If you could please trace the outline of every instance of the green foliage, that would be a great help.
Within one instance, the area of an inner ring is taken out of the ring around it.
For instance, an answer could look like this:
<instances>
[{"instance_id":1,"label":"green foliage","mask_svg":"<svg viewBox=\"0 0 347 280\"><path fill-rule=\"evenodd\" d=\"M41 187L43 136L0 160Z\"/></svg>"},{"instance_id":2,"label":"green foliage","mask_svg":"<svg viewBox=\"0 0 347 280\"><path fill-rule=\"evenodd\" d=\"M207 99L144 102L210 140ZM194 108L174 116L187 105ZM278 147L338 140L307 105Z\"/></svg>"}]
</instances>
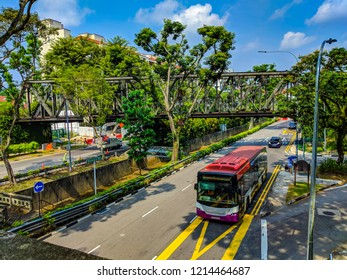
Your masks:
<instances>
[{"instance_id":1,"label":"green foliage","mask_svg":"<svg viewBox=\"0 0 347 280\"><path fill-rule=\"evenodd\" d=\"M103 125L106 121L106 117L112 113L113 97L113 93L110 85L106 81L101 69L86 64L75 67L74 66L65 68L55 73L60 77L56 79L57 86L55 90L59 93L63 93L66 99L70 100L69 104L73 111L80 115L85 117L85 119L90 126L94 127Z\"/></svg>"},{"instance_id":2,"label":"green foliage","mask_svg":"<svg viewBox=\"0 0 347 280\"><path fill-rule=\"evenodd\" d=\"M96 203L89 206L88 211L91 213L93 213L105 207L105 205L104 204L99 202L100 203Z\"/></svg>"},{"instance_id":3,"label":"green foliage","mask_svg":"<svg viewBox=\"0 0 347 280\"><path fill-rule=\"evenodd\" d=\"M18 227L24 224L24 221L20 220L17 220L13 222L11 226L13 228Z\"/></svg>"},{"instance_id":4,"label":"green foliage","mask_svg":"<svg viewBox=\"0 0 347 280\"><path fill-rule=\"evenodd\" d=\"M341 163L344 157L344 144L347 133L347 75L346 71L347 63L347 50L344 48L334 48L328 52L326 51L322 53L320 77L319 82L319 133L318 137L322 138L323 128L332 129L335 133L336 148L338 153L338 162ZM320 52L316 51L300 58L300 60L293 68L295 86L290 89L288 93L293 96L290 102L284 101L284 96L279 97L279 108L282 112L283 116L291 117L299 122L303 132L304 137L312 137L314 112L313 110L316 93L316 66L319 53Z\"/></svg>"},{"instance_id":5,"label":"green foliage","mask_svg":"<svg viewBox=\"0 0 347 280\"><path fill-rule=\"evenodd\" d=\"M261 64L263 65L259 65L253 66L253 71L256 72L269 72L276 71L276 67L275 64Z\"/></svg>"},{"instance_id":6,"label":"green foliage","mask_svg":"<svg viewBox=\"0 0 347 280\"><path fill-rule=\"evenodd\" d=\"M338 163L336 160L328 158L329 159L327 159L319 165L319 173L326 174L332 174L347 175L347 161L341 162L343 163Z\"/></svg>"},{"instance_id":7,"label":"green foliage","mask_svg":"<svg viewBox=\"0 0 347 280\"><path fill-rule=\"evenodd\" d=\"M148 66L135 48L129 46L126 40L118 36L109 41L105 47L105 55L100 61L101 66L106 76L110 77L125 76L132 76L136 81L140 80L144 76L146 76L145 71ZM146 83L146 81L141 80L141 83ZM116 88L119 85L115 85Z\"/></svg>"},{"instance_id":8,"label":"green foliage","mask_svg":"<svg viewBox=\"0 0 347 280\"><path fill-rule=\"evenodd\" d=\"M212 83L218 80L223 71L227 69L229 62L230 55L229 51L233 49L234 39L234 33L229 32L220 26L204 26L196 31L201 36L202 42L190 48L184 32L186 27L182 23L165 19L163 28L158 34L148 28L144 28L136 36L135 43L146 51L152 53L156 57L157 63L153 65L153 71L149 77L160 91L158 100L163 102L163 106L168 116L170 127L173 146L172 160L177 161L180 147L180 132L185 123L189 118L192 110L196 104L199 97L201 98L202 90L208 82ZM200 82L194 89L188 89L187 84L189 74L197 74L199 78ZM176 75L181 75L180 81L176 77Z\"/></svg>"},{"instance_id":9,"label":"green foliage","mask_svg":"<svg viewBox=\"0 0 347 280\"><path fill-rule=\"evenodd\" d=\"M6 116L1 115L0 117L5 121L0 130L1 135L6 139L5 144L1 148L5 165L7 170L10 183L15 185L15 179L12 168L8 159L8 153L9 145L16 143L19 139L23 139L25 135L21 135L21 131L15 123L16 119L20 117L20 114L23 110L23 104L26 88L24 85L28 80L36 78L40 75L37 69L37 64L39 61L39 56L41 44L39 40L37 40L37 34L44 30L42 23L38 19L38 15L33 15L28 24L23 31L15 36L8 42L4 56L0 61L0 85L3 85L0 89L0 94L6 96L7 102L11 102L12 108L10 106L5 109L11 113ZM6 22L1 22L0 29L2 29L4 25L6 30L8 24L11 25L11 18L15 13L5 9L0 16L1 18L5 18ZM12 72L16 72L21 78L21 84L19 88L13 80ZM7 12L11 13L8 15L4 14Z\"/></svg>"},{"instance_id":10,"label":"green foliage","mask_svg":"<svg viewBox=\"0 0 347 280\"><path fill-rule=\"evenodd\" d=\"M59 77L59 73L65 69L73 67L78 68L83 65L97 68L100 63L101 59L105 56L105 49L91 41L86 38L82 37L74 38L68 37L66 38L60 38L54 41L50 50L46 54L44 58L45 62L43 70L49 77L54 78Z\"/></svg>"},{"instance_id":11,"label":"green foliage","mask_svg":"<svg viewBox=\"0 0 347 280\"><path fill-rule=\"evenodd\" d=\"M45 213L47 214L43 215L43 217L42 217L45 222L48 226L52 226L54 224L55 220L55 218L50 215L52 214L48 213Z\"/></svg>"},{"instance_id":12,"label":"green foliage","mask_svg":"<svg viewBox=\"0 0 347 280\"><path fill-rule=\"evenodd\" d=\"M5 48L1 49L1 53L0 60L6 59L14 49L15 50L18 46L22 45L25 38L27 34L34 33L39 34L41 38L46 39L49 34L54 34L55 30L46 27L39 18L38 14L32 11L29 15L26 5L31 2L31 4L37 0L28 0L26 1L18 1L21 5L20 4L21 11L13 8L1 7L0 14L0 44L1 46L5 45ZM17 23L15 22L17 17L18 21ZM9 38L5 37L10 34ZM24 2L27 2L23 6Z\"/></svg>"},{"instance_id":13,"label":"green foliage","mask_svg":"<svg viewBox=\"0 0 347 280\"><path fill-rule=\"evenodd\" d=\"M154 120L153 119L155 115L153 111L152 98L148 96L142 91L133 91L128 94L127 98L123 98L123 110L125 115L123 120L122 120L127 130L129 142L128 143L130 149L128 152L129 157L137 162L144 160L147 155L147 151L155 142L155 133L153 129Z\"/></svg>"},{"instance_id":14,"label":"green foliage","mask_svg":"<svg viewBox=\"0 0 347 280\"><path fill-rule=\"evenodd\" d=\"M34 152L39 148L39 144L37 142L33 141L29 143L14 144L9 146L8 151L9 154L19 154L30 153Z\"/></svg>"},{"instance_id":15,"label":"green foliage","mask_svg":"<svg viewBox=\"0 0 347 280\"><path fill-rule=\"evenodd\" d=\"M1 102L0 105L0 137L1 135L4 140L7 135L9 128L13 120L13 107L11 103L9 102Z\"/></svg>"}]
</instances>

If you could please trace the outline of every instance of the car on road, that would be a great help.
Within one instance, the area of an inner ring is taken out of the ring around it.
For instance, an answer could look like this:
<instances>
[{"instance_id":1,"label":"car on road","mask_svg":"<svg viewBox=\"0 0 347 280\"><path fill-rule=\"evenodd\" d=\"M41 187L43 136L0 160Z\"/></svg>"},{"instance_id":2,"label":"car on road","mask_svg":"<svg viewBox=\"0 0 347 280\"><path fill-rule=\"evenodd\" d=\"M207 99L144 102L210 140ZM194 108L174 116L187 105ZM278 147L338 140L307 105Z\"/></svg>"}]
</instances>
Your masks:
<instances>
[{"instance_id":1,"label":"car on road","mask_svg":"<svg viewBox=\"0 0 347 280\"><path fill-rule=\"evenodd\" d=\"M272 136L268 142L268 147L271 148L280 148L282 145L282 139L278 136Z\"/></svg>"},{"instance_id":2,"label":"car on road","mask_svg":"<svg viewBox=\"0 0 347 280\"><path fill-rule=\"evenodd\" d=\"M289 123L289 124L288 128L291 129L296 129L296 122L292 121Z\"/></svg>"}]
</instances>

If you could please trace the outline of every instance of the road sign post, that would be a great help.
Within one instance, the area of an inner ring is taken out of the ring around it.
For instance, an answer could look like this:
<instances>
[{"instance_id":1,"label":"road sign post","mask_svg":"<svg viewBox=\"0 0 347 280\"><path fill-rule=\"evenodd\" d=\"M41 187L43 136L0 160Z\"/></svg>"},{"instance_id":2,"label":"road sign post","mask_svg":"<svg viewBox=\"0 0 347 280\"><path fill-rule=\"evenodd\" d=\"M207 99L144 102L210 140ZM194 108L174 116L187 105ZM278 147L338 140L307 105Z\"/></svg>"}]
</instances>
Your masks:
<instances>
[{"instance_id":1,"label":"road sign post","mask_svg":"<svg viewBox=\"0 0 347 280\"><path fill-rule=\"evenodd\" d=\"M96 179L96 162L95 160L93 165L94 169L94 193L96 196L97 192Z\"/></svg>"},{"instance_id":2,"label":"road sign post","mask_svg":"<svg viewBox=\"0 0 347 280\"><path fill-rule=\"evenodd\" d=\"M34 184L34 193L38 193L38 205L39 217L41 217L41 201L40 203L41 198L40 194L44 189L44 183L39 181Z\"/></svg>"}]
</instances>

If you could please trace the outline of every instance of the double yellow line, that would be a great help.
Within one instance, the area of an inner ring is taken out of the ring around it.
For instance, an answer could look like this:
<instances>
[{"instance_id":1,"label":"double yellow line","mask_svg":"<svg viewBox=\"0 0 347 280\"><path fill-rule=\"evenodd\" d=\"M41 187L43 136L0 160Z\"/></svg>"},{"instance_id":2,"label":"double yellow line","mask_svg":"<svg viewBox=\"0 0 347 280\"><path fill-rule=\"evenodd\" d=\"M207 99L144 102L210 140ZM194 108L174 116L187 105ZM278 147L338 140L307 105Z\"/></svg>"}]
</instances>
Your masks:
<instances>
[{"instance_id":1,"label":"double yellow line","mask_svg":"<svg viewBox=\"0 0 347 280\"><path fill-rule=\"evenodd\" d=\"M278 173L280 170L280 165L276 165L276 166L271 176L263 190L252 211L251 210L251 215L257 215L259 212L260 208L265 200L266 197L270 189L276 178Z\"/></svg>"},{"instance_id":2,"label":"double yellow line","mask_svg":"<svg viewBox=\"0 0 347 280\"><path fill-rule=\"evenodd\" d=\"M222 260L233 260L248 230L249 226L250 226L255 215L257 215L272 185L275 180L280 169L280 165L277 165L274 170L269 180L263 190L253 209L250 214L245 214L242 220L242 222L239 228L229 246L225 252L222 258Z\"/></svg>"}]
</instances>

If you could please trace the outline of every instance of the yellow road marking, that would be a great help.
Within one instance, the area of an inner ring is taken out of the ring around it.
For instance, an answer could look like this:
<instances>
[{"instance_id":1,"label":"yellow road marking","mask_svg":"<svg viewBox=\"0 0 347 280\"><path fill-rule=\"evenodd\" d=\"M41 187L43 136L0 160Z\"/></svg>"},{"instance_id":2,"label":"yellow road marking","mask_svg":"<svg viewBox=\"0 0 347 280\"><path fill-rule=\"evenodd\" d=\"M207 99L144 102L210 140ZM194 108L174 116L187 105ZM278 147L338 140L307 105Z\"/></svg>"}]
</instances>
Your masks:
<instances>
[{"instance_id":1,"label":"yellow road marking","mask_svg":"<svg viewBox=\"0 0 347 280\"><path fill-rule=\"evenodd\" d=\"M263 202L279 171L281 165L277 165L274 170L261 195L257 201L257 202L250 215L246 214L244 216L241 224L233 239L225 253L222 258L222 260L233 260L241 244L244 237L245 236L252 221L255 214L256 215L257 214Z\"/></svg>"},{"instance_id":2,"label":"yellow road marking","mask_svg":"<svg viewBox=\"0 0 347 280\"><path fill-rule=\"evenodd\" d=\"M155 259L158 260L166 260L171 256L173 252L175 252L179 246L183 243L188 236L192 234L192 233L196 228L203 220L201 217L197 217L178 237Z\"/></svg>"},{"instance_id":3,"label":"yellow road marking","mask_svg":"<svg viewBox=\"0 0 347 280\"><path fill-rule=\"evenodd\" d=\"M205 221L202 229L198 240L195 248L191 259L196 260L198 256L198 254L200 250L204 237L207 230L208 225L208 221Z\"/></svg>"},{"instance_id":4,"label":"yellow road marking","mask_svg":"<svg viewBox=\"0 0 347 280\"><path fill-rule=\"evenodd\" d=\"M256 204L251 212L251 215L255 215L258 214L259 210L265 199L267 194L275 179L279 171L280 167L280 165L277 165L274 170L269 180L264 188L264 189L256 203Z\"/></svg>"},{"instance_id":5,"label":"yellow road marking","mask_svg":"<svg viewBox=\"0 0 347 280\"><path fill-rule=\"evenodd\" d=\"M294 132L292 137L290 141L285 150L285 152L289 152L289 151L291 147L291 146L296 138L296 132Z\"/></svg>"},{"instance_id":6,"label":"yellow road marking","mask_svg":"<svg viewBox=\"0 0 347 280\"><path fill-rule=\"evenodd\" d=\"M198 245L197 243L196 249L195 247L194 253L191 259L191 260L195 260L199 258L214 246L221 240L224 238L238 226L240 224L235 224L229 228L223 233L205 247L200 251L199 252L202 242L203 238L205 234L206 230L204 232L202 231L199 238L198 243L201 243ZM207 225L206 228L207 230Z\"/></svg>"},{"instance_id":7,"label":"yellow road marking","mask_svg":"<svg viewBox=\"0 0 347 280\"><path fill-rule=\"evenodd\" d=\"M247 232L250 225L252 221L254 216L252 215L245 214L243 218L242 222L239 228L230 244L228 248L225 252L222 258L222 260L233 260L239 248L244 237Z\"/></svg>"},{"instance_id":8,"label":"yellow road marking","mask_svg":"<svg viewBox=\"0 0 347 280\"><path fill-rule=\"evenodd\" d=\"M245 214L241 222L241 224L236 224L232 226L210 243L201 250L201 246L206 233L209 222L205 221L196 245L192 256L190 260L195 260L199 258L235 229L236 227L240 225L240 226L229 246L223 255L222 260L230 260L234 258L251 223L254 217L258 212L262 204L280 169L280 165L277 165L274 170L271 176L257 202L250 215L249 214ZM189 236L190 236L203 220L200 216L193 222L155 259L157 260L167 260L187 238Z\"/></svg>"}]
</instances>

